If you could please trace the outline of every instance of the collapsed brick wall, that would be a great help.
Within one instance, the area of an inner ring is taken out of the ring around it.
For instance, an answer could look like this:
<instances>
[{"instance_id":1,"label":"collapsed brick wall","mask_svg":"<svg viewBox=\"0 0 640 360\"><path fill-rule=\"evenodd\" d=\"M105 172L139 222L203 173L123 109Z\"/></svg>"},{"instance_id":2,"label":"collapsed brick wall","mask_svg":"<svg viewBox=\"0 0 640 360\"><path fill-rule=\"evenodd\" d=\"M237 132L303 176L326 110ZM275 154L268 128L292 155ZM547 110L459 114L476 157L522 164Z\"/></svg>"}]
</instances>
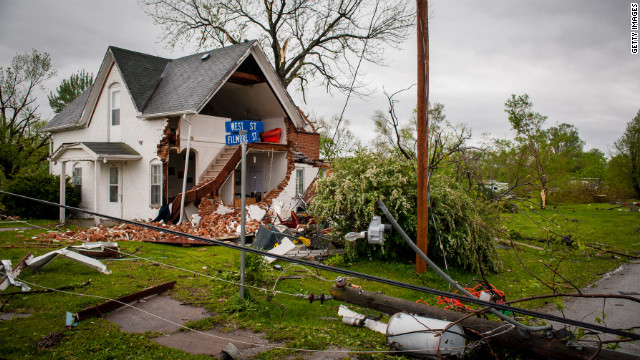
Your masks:
<instances>
[{"instance_id":1,"label":"collapsed brick wall","mask_svg":"<svg viewBox=\"0 0 640 360\"><path fill-rule=\"evenodd\" d=\"M320 159L319 146L320 148L320 136L318 133L305 131L296 129L292 122L286 118L287 134L287 143L305 155L312 160L316 160Z\"/></svg>"},{"instance_id":2,"label":"collapsed brick wall","mask_svg":"<svg viewBox=\"0 0 640 360\"><path fill-rule=\"evenodd\" d=\"M295 164L293 156L293 153L290 149L287 153L287 172L284 179L279 183L277 187L267 193L266 195L258 205L267 208L277 198L287 185L295 168ZM207 195L201 199L200 203L198 206L198 214L203 217L211 214L219 207L219 198L211 195Z\"/></svg>"}]
</instances>

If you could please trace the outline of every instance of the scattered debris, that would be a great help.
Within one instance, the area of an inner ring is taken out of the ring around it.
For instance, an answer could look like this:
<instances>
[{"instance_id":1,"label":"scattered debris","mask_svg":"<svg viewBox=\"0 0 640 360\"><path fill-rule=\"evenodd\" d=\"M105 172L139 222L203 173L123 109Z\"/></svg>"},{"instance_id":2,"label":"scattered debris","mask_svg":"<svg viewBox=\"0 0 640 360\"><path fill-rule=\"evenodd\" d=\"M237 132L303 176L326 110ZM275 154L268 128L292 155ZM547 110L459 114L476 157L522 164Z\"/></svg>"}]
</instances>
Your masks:
<instances>
[{"instance_id":1,"label":"scattered debris","mask_svg":"<svg viewBox=\"0 0 640 360\"><path fill-rule=\"evenodd\" d=\"M77 250L80 254L94 258L121 258L121 253L119 249L118 243L114 242L90 242L79 245L71 246L69 247Z\"/></svg>"},{"instance_id":2,"label":"scattered debris","mask_svg":"<svg viewBox=\"0 0 640 360\"><path fill-rule=\"evenodd\" d=\"M56 250L34 258L27 259L26 264L31 270L36 271L47 265L59 255L66 257L70 259L81 263L105 274L110 274L111 272L103 263L98 260L92 258L72 251L67 248L61 248L63 249Z\"/></svg>"},{"instance_id":3,"label":"scattered debris","mask_svg":"<svg viewBox=\"0 0 640 360\"><path fill-rule=\"evenodd\" d=\"M10 260L2 260L0 264L0 269L5 275L0 281L0 291L4 291L9 285L17 286L22 288L22 291L29 291L30 289L28 286L16 280L19 275L27 266L26 261L34 256L30 252L12 269Z\"/></svg>"},{"instance_id":4,"label":"scattered debris","mask_svg":"<svg viewBox=\"0 0 640 360\"><path fill-rule=\"evenodd\" d=\"M342 321L344 324L356 326L363 326L368 328L379 333L386 334L387 330L387 324L376 320L364 315L351 310L344 305L340 305L338 312L338 316L342 316Z\"/></svg>"},{"instance_id":5,"label":"scattered debris","mask_svg":"<svg viewBox=\"0 0 640 360\"><path fill-rule=\"evenodd\" d=\"M280 255L284 255L295 248L296 247L294 243L292 241L287 238L283 238L280 244L272 249L268 251L268 253L273 254ZM270 257L265 256L265 260L269 263L271 263L276 260L276 258Z\"/></svg>"},{"instance_id":6,"label":"scattered debris","mask_svg":"<svg viewBox=\"0 0 640 360\"><path fill-rule=\"evenodd\" d=\"M45 336L36 343L37 350L51 349L58 345L64 337L64 333L69 329L65 329L64 331L58 332L55 331Z\"/></svg>"}]
</instances>

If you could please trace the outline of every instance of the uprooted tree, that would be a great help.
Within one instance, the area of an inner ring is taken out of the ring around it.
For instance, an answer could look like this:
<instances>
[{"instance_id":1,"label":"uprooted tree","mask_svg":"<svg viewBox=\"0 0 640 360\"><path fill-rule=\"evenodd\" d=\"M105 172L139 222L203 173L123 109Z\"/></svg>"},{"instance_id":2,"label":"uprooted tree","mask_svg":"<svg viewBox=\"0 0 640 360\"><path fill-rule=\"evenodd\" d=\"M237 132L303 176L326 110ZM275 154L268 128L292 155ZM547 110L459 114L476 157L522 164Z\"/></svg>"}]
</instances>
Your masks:
<instances>
[{"instance_id":1,"label":"uprooted tree","mask_svg":"<svg viewBox=\"0 0 640 360\"><path fill-rule=\"evenodd\" d=\"M415 240L417 230L416 226L417 208L416 177L417 165L415 160L406 159L398 155L359 149L351 156L335 160L329 177L317 181L316 194L311 203L311 211L320 218L330 218L336 225L337 234L366 230L372 216L381 213L375 203L376 199L381 199L409 236ZM494 236L491 228L499 227L499 217L496 211L490 204L480 201L444 171L433 176L430 185L431 211L430 225L435 231L429 231L429 252L436 261L446 255L448 264L478 272L481 263L484 271L498 271L501 265L492 241ZM394 260L415 260L415 254L397 234L392 234L382 247L362 241L347 245L347 255L352 258L361 257Z\"/></svg>"},{"instance_id":2,"label":"uprooted tree","mask_svg":"<svg viewBox=\"0 0 640 360\"><path fill-rule=\"evenodd\" d=\"M329 89L333 88L348 92L353 87L352 78L360 58L373 63L381 63L383 52L387 46L396 47L406 39L414 23L414 13L407 1L388 2L381 0L366 2L362 0L332 0L321 2L309 0L278 1L270 0L263 1L241 0L211 1L197 0L142 0L148 14L164 29L165 37L174 46L179 42L188 43L195 40L199 48L235 44L247 39L256 39L265 48L277 74L286 88L295 81L303 93L308 83L317 78Z\"/></svg>"}]
</instances>

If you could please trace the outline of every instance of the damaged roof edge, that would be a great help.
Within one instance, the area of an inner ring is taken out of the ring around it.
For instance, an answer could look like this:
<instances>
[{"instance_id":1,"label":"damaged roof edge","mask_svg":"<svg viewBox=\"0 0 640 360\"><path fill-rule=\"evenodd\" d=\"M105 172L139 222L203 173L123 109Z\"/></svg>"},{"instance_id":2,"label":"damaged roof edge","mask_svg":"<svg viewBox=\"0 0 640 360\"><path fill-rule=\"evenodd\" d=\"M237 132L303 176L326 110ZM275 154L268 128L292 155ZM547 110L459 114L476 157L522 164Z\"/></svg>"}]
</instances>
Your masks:
<instances>
[{"instance_id":1,"label":"damaged roof edge","mask_svg":"<svg viewBox=\"0 0 640 360\"><path fill-rule=\"evenodd\" d=\"M229 70L218 84L211 91L203 100L197 107L197 112L199 113L221 88L225 85L232 75L238 68L247 58L249 54L251 54L253 46L258 42L255 40L253 40L251 46L249 46L242 56L237 60L234 66L229 69Z\"/></svg>"}]
</instances>

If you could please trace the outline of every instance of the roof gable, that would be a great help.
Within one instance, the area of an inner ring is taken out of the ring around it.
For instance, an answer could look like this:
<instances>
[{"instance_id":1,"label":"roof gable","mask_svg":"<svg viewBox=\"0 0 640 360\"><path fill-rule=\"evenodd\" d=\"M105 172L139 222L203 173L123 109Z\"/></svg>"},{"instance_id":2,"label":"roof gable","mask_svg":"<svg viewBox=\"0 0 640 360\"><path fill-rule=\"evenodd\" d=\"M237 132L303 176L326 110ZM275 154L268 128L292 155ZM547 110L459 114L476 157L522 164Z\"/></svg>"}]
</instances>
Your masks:
<instances>
[{"instance_id":1,"label":"roof gable","mask_svg":"<svg viewBox=\"0 0 640 360\"><path fill-rule=\"evenodd\" d=\"M173 60L169 66L165 75L159 82L156 90L147 105L142 111L143 115L184 112L192 111L197 113L229 75L235 70L246 57L253 42L246 42ZM210 54L207 59L201 60L206 54Z\"/></svg>"},{"instance_id":2,"label":"roof gable","mask_svg":"<svg viewBox=\"0 0 640 360\"><path fill-rule=\"evenodd\" d=\"M114 60L118 67L125 83L131 95L137 110L141 112L147 100L152 94L163 72L171 60L159 57L110 46L109 50L113 55Z\"/></svg>"},{"instance_id":3,"label":"roof gable","mask_svg":"<svg viewBox=\"0 0 640 360\"><path fill-rule=\"evenodd\" d=\"M114 65L118 67L124 82L140 115L147 118L188 113L199 113L244 61L252 54L275 95L289 117L299 129L307 126L290 96L256 41L251 41L225 47L172 60L114 47L109 47L93 85L46 125L43 130L48 131L62 130L87 126L102 92L109 74Z\"/></svg>"}]
</instances>

